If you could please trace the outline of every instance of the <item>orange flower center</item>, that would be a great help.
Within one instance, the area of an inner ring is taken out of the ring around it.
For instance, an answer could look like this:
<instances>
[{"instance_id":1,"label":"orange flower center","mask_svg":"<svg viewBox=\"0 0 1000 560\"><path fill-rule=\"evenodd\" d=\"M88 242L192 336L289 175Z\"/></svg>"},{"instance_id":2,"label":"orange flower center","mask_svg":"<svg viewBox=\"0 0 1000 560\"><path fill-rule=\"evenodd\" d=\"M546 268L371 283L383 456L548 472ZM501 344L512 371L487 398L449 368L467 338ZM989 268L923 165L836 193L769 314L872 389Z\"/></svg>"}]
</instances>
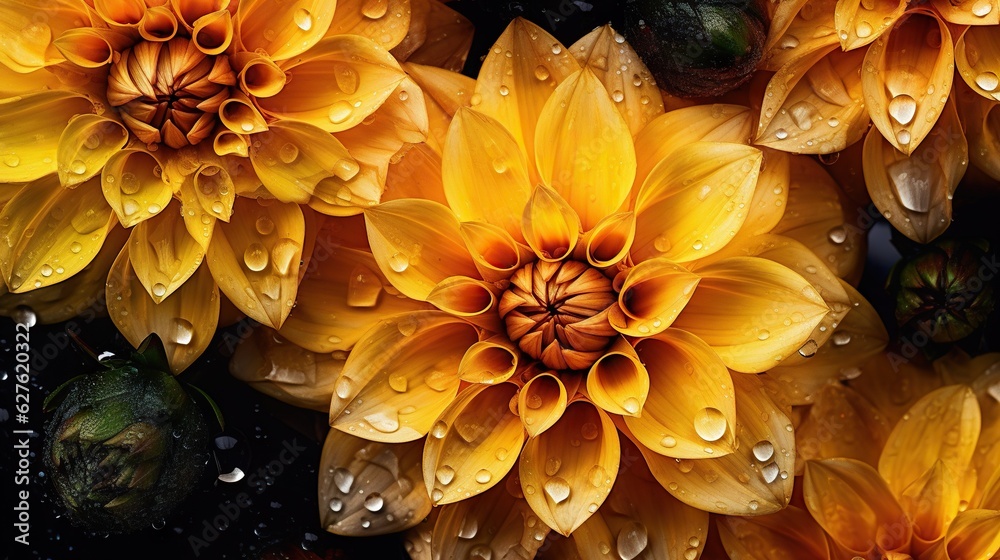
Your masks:
<instances>
[{"instance_id":1,"label":"orange flower center","mask_svg":"<svg viewBox=\"0 0 1000 560\"><path fill-rule=\"evenodd\" d=\"M235 75L226 56L210 56L202 52L187 38L177 37L165 42L142 41L116 55L108 79L107 97L111 106L118 108L123 121L139 140L148 144L165 144L175 149L197 144L209 136L215 127L220 106L229 96L229 86L235 84Z\"/></svg>"},{"instance_id":2,"label":"orange flower center","mask_svg":"<svg viewBox=\"0 0 1000 560\"><path fill-rule=\"evenodd\" d=\"M617 333L607 321L607 309L618 299L610 280L598 270L583 262L567 260L554 263L541 261L528 264L513 274L508 288L501 297L499 310L511 341L517 343L521 350L554 370L586 370L602 356L606 347Z\"/></svg>"}]
</instances>

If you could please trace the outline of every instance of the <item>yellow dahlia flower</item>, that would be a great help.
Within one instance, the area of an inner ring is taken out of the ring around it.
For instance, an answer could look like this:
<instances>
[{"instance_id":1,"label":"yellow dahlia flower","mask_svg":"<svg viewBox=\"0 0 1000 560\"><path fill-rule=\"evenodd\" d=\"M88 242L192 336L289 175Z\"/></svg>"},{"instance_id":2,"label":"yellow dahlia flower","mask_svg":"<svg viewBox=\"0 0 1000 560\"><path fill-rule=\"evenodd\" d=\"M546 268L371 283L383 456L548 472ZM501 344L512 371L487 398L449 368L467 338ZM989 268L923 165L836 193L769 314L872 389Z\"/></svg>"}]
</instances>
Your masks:
<instances>
[{"instance_id":1,"label":"yellow dahlia flower","mask_svg":"<svg viewBox=\"0 0 1000 560\"><path fill-rule=\"evenodd\" d=\"M324 446L319 489L322 524L334 533L360 535L406 530L434 511L433 528L418 528L408 546L415 557L534 556L550 532L574 537L557 546L611 550L632 559L642 552L696 558L707 541L708 511L750 516L780 510L790 499L794 468L793 427L780 389L766 386L754 373L780 366L806 368L824 347L861 300L837 274L854 275L857 239L847 232L837 192L808 184L826 174L811 161L750 147L751 111L732 105L697 106L667 113L645 67L620 35L605 26L567 49L539 27L518 19L509 26L485 59L478 81L411 63L405 67L428 94L429 141L412 149L390 170L385 197L359 219L326 218L299 292L312 303L295 309L277 334L260 331L242 345L230 366L235 375L280 398L315 408L328 397L332 429Z\"/></svg>"},{"instance_id":2,"label":"yellow dahlia flower","mask_svg":"<svg viewBox=\"0 0 1000 560\"><path fill-rule=\"evenodd\" d=\"M992 354L971 359L953 354L934 363L934 370L899 361L889 352L864 365L865 374L850 383L859 390L831 384L817 399L799 426L797 444L807 460L800 465L803 503L772 515L752 519L720 518L718 527L727 552L734 558L764 558L760 551L768 551L766 558L832 558L952 560L990 560L1000 551L1000 396L1000 355Z\"/></svg>"},{"instance_id":3,"label":"yellow dahlia flower","mask_svg":"<svg viewBox=\"0 0 1000 560\"><path fill-rule=\"evenodd\" d=\"M0 267L6 291L19 294L52 286L93 266L79 286L92 302L94 282L115 261L107 277L108 312L128 339L136 345L150 332L161 333L176 372L192 362L206 347L219 321L220 291L248 316L265 325L280 327L294 305L303 254L309 255L311 212L348 215L380 200L389 161L405 144L424 140L427 123L422 96L387 49L397 47L407 36L412 11L407 0L196 1L80 0L2 0L0 10L0 177L4 203L0 218ZM441 57L440 49L455 43L424 31L409 38L401 54L421 60L463 60L462 48ZM57 302L42 310L44 320L57 320L86 306L77 299L65 300L59 297L5 297L4 309L20 303ZM465 43L464 21L435 1L419 1L421 25L451 17L455 39ZM125 243L116 223L131 230Z\"/></svg>"},{"instance_id":4,"label":"yellow dahlia flower","mask_svg":"<svg viewBox=\"0 0 1000 560\"><path fill-rule=\"evenodd\" d=\"M864 138L863 159L864 179L873 202L894 227L915 241L925 243L941 234L951 222L951 199L970 162L998 180L1000 174L995 156L999 131L996 108L1000 99L1000 5L994 0L908 2L904 0L871 1L847 0L792 0L769 4L773 10L766 69L775 72L764 91L756 143L793 153L832 154Z\"/></svg>"}]
</instances>

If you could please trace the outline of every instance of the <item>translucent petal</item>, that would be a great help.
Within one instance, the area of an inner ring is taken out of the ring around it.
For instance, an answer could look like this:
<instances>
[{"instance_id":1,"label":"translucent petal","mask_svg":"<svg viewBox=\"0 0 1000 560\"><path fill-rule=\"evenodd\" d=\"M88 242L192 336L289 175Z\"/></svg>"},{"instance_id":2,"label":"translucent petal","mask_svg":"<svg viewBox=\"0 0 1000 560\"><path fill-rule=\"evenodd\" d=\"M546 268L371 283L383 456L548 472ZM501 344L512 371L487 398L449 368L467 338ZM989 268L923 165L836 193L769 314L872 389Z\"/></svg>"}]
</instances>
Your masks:
<instances>
[{"instance_id":1,"label":"translucent petal","mask_svg":"<svg viewBox=\"0 0 1000 560\"><path fill-rule=\"evenodd\" d=\"M623 334L635 337L650 336L664 331L672 324L690 299L699 281L698 276L683 267L663 258L652 258L620 273L615 282L619 293L617 304L610 308L608 318L612 327Z\"/></svg>"},{"instance_id":2,"label":"translucent petal","mask_svg":"<svg viewBox=\"0 0 1000 560\"><path fill-rule=\"evenodd\" d=\"M790 61L807 55L813 52L838 43L839 37L836 31L835 16L836 0L796 0L789 2L780 2L774 13L779 22L773 25L766 43L769 49L764 57L762 68L768 71L776 71Z\"/></svg>"},{"instance_id":3,"label":"translucent petal","mask_svg":"<svg viewBox=\"0 0 1000 560\"><path fill-rule=\"evenodd\" d=\"M276 61L286 60L314 49L318 42L324 37L332 22L337 2L318 0L296 0L288 5L281 0L250 0L239 2L236 14L236 27L242 50L253 52L261 49Z\"/></svg>"},{"instance_id":4,"label":"translucent petal","mask_svg":"<svg viewBox=\"0 0 1000 560\"><path fill-rule=\"evenodd\" d=\"M336 35L359 35L369 39L385 50L392 49L403 40L411 23L410 0L337 0L336 15L326 35L328 37Z\"/></svg>"},{"instance_id":5,"label":"translucent petal","mask_svg":"<svg viewBox=\"0 0 1000 560\"><path fill-rule=\"evenodd\" d=\"M269 192L283 202L305 203L309 201L319 182L332 177L351 179L358 171L358 165L340 141L317 127L305 123L280 121L271 124L268 130L254 135L249 154L255 172Z\"/></svg>"},{"instance_id":6,"label":"translucent petal","mask_svg":"<svg viewBox=\"0 0 1000 560\"><path fill-rule=\"evenodd\" d=\"M836 7L835 22L843 50L847 51L861 47L872 42L889 29L907 7L907 0L870 0L863 2L859 0L839 0Z\"/></svg>"},{"instance_id":7,"label":"translucent petal","mask_svg":"<svg viewBox=\"0 0 1000 560\"><path fill-rule=\"evenodd\" d=\"M952 521L959 512L960 500L958 481L943 461L937 460L934 465L905 489L899 497L899 501L908 517L913 523L914 538L930 543L943 537Z\"/></svg>"},{"instance_id":8,"label":"translucent petal","mask_svg":"<svg viewBox=\"0 0 1000 560\"><path fill-rule=\"evenodd\" d=\"M530 437L536 437L553 426L562 416L567 406L567 389L559 378L549 372L536 376L531 379L523 386L518 395L517 409L525 429Z\"/></svg>"},{"instance_id":9,"label":"translucent petal","mask_svg":"<svg viewBox=\"0 0 1000 560\"><path fill-rule=\"evenodd\" d=\"M142 222L133 228L129 241L129 258L136 277L157 305L179 288L199 267L205 256L204 249L192 238L183 225L180 212L169 211Z\"/></svg>"},{"instance_id":10,"label":"translucent petal","mask_svg":"<svg viewBox=\"0 0 1000 560\"><path fill-rule=\"evenodd\" d=\"M122 225L127 228L158 214L170 203L174 190L162 177L163 171L156 157L143 149L133 149L127 148L113 154L103 168L101 176L101 186L108 205L114 211Z\"/></svg>"},{"instance_id":11,"label":"translucent petal","mask_svg":"<svg viewBox=\"0 0 1000 560\"><path fill-rule=\"evenodd\" d=\"M630 416L639 416L647 399L650 383L649 374L631 344L623 337L618 337L603 355L590 369L587 376L587 394L594 403L609 413Z\"/></svg>"},{"instance_id":12,"label":"translucent petal","mask_svg":"<svg viewBox=\"0 0 1000 560\"><path fill-rule=\"evenodd\" d=\"M124 147L130 136L122 124L112 119L94 114L82 114L72 118L64 129L60 138L57 153L57 168L60 182L65 186L75 186L101 173L105 164L113 155Z\"/></svg>"},{"instance_id":13,"label":"translucent petal","mask_svg":"<svg viewBox=\"0 0 1000 560\"><path fill-rule=\"evenodd\" d=\"M0 103L0 122L5 123L0 132L0 174L0 182L23 182L32 181L58 170L57 164L59 141L70 120L76 115L92 113L93 105L84 95L65 91L53 90L30 93L26 95L9 98Z\"/></svg>"}]
</instances>

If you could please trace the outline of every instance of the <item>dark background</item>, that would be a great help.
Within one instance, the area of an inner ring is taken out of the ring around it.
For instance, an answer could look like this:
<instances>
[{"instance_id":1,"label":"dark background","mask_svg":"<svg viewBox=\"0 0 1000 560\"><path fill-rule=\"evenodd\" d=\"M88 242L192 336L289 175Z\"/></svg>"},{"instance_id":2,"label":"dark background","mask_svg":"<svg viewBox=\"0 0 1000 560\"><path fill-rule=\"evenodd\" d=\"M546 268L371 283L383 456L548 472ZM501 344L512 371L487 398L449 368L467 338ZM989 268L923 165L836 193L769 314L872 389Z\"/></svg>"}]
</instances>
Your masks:
<instances>
[{"instance_id":1,"label":"dark background","mask_svg":"<svg viewBox=\"0 0 1000 560\"><path fill-rule=\"evenodd\" d=\"M40 436L32 439L31 547L12 545L12 508L3 508L0 554L10 559L160 559L195 558L189 538L204 537L205 527L244 491L253 501L218 538L199 550L201 559L258 559L265 550L282 551L286 559L306 558L300 553L306 549L325 559L406 559L399 536L360 539L332 536L319 526L317 499L317 472L327 416L291 407L257 393L228 374L227 363L236 329L220 331L209 350L183 376L210 394L222 409L227 425L225 432L216 431L212 437L228 436L237 442L229 449L214 449L219 467L212 460L190 496L174 515L135 535L111 536L89 533L71 526L55 501L40 457L42 444ZM610 0L521 2L460 1L450 4L474 21L476 35L465 73L474 77L484 55L512 17L521 16L533 20L568 45L613 16L613 4ZM31 329L32 348L37 350L48 344L61 349L33 371L30 429L42 432L41 402L46 394L70 377L95 370L93 360L65 336L68 324L37 325ZM860 291L878 308L891 331L895 331L891 304L883 287L888 270L901 254L915 250L913 243L896 239L893 244L888 223L881 222L871 229L869 261ZM0 431L0 474L5 502L13 499L12 479L11 430L22 428L12 419L14 322L0 317ZM996 212L1000 205L1000 188L985 191L959 188L955 201L957 219L947 236L991 237L991 254L999 241ZM108 319L96 319L82 326L81 338L94 349L126 356L131 348ZM274 476L250 478L252 474L278 458L286 443L293 442L308 449ZM988 336L977 336L966 343L974 353L997 349L997 320L995 315ZM236 466L248 474L242 481L229 484L217 481L217 473L231 471ZM250 481L264 480L264 486L251 486Z\"/></svg>"}]
</instances>

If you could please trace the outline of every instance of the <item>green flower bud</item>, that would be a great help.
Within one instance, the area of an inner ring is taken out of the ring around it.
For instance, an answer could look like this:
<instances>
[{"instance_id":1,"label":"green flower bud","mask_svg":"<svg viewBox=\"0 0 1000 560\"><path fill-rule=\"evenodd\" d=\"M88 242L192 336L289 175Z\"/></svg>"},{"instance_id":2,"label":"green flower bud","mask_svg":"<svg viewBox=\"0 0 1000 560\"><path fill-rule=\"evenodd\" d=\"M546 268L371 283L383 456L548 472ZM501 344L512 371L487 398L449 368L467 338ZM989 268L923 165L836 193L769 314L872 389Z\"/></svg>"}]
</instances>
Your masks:
<instances>
[{"instance_id":1,"label":"green flower bud","mask_svg":"<svg viewBox=\"0 0 1000 560\"><path fill-rule=\"evenodd\" d=\"M96 531L117 533L134 531L166 517L187 495L202 472L206 462L208 430L201 411L161 361L159 339L148 339L131 360L114 360L103 362L107 370L74 378L54 391L46 401L46 411L59 403L46 427L45 458L55 489L76 523Z\"/></svg>"},{"instance_id":2,"label":"green flower bud","mask_svg":"<svg viewBox=\"0 0 1000 560\"><path fill-rule=\"evenodd\" d=\"M970 335L986 322L995 305L994 290L991 279L980 276L986 257L986 243L948 240L937 242L927 247L914 257L899 262L890 276L889 287L895 298L895 317L902 328L925 331L931 340L940 343L952 342Z\"/></svg>"}]
</instances>

